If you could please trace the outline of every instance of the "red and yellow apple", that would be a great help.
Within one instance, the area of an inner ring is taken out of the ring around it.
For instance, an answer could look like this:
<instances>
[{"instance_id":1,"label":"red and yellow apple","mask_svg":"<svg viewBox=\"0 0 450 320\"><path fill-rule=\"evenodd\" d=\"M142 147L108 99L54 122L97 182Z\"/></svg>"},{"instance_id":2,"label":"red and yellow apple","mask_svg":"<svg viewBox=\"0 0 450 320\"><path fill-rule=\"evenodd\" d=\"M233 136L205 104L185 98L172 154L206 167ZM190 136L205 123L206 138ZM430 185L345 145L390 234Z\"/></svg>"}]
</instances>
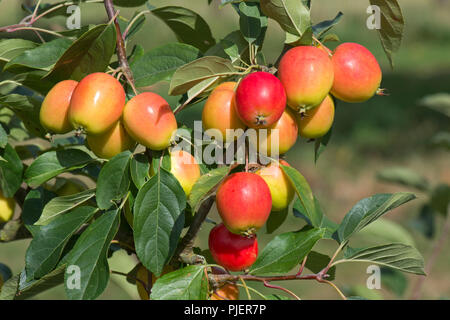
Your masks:
<instances>
[{"instance_id":1,"label":"red and yellow apple","mask_svg":"<svg viewBox=\"0 0 450 320\"><path fill-rule=\"evenodd\" d=\"M318 138L324 136L330 129L333 123L334 119L335 109L333 99L328 95L320 105L301 114L297 116L298 122L299 133L301 137L312 139Z\"/></svg>"},{"instance_id":2,"label":"red and yellow apple","mask_svg":"<svg viewBox=\"0 0 450 320\"><path fill-rule=\"evenodd\" d=\"M118 121L112 128L105 132L101 134L95 135L87 135L87 143L90 149L100 158L109 159L122 152L126 150L130 150L135 146L135 142L128 134L120 121Z\"/></svg>"}]
</instances>

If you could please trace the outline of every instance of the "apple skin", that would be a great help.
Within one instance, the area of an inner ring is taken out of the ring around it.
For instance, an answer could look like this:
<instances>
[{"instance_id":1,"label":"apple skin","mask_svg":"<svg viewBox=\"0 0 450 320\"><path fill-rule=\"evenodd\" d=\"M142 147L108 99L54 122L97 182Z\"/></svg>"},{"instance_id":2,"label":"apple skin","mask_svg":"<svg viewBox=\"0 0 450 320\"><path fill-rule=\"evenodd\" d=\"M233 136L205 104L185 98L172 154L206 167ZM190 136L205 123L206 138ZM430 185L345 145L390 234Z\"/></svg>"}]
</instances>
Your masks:
<instances>
[{"instance_id":1,"label":"apple skin","mask_svg":"<svg viewBox=\"0 0 450 320\"><path fill-rule=\"evenodd\" d=\"M300 136L305 138L312 139L318 138L324 136L330 129L333 123L334 119L335 109L333 99L328 95L322 103L318 106L312 109L307 111L303 114L297 117L298 121L299 132Z\"/></svg>"},{"instance_id":2,"label":"apple skin","mask_svg":"<svg viewBox=\"0 0 450 320\"><path fill-rule=\"evenodd\" d=\"M216 206L224 224L230 232L243 235L250 235L254 233L264 225L270 215L272 204L270 190L266 182L260 176L253 173L245 172L238 172L232 174L225 178L219 186L216 195Z\"/></svg>"},{"instance_id":3,"label":"apple skin","mask_svg":"<svg viewBox=\"0 0 450 320\"><path fill-rule=\"evenodd\" d=\"M219 224L210 231L208 243L211 254L213 258L218 264L231 271L241 271L247 269L256 261L258 253L258 245L256 235L248 237L243 236L232 233L226 228L224 224Z\"/></svg>"},{"instance_id":4,"label":"apple skin","mask_svg":"<svg viewBox=\"0 0 450 320\"><path fill-rule=\"evenodd\" d=\"M246 126L241 120L238 115L235 107L234 92L237 82L224 82L214 89L208 98L204 106L202 114L202 122L204 130L216 129L222 136L222 141L227 142L233 139L227 139L227 129L240 129L244 130ZM233 136L234 140L235 140L239 137Z\"/></svg>"},{"instance_id":5,"label":"apple skin","mask_svg":"<svg viewBox=\"0 0 450 320\"><path fill-rule=\"evenodd\" d=\"M271 157L276 156L272 150L272 143L276 144L276 135L274 134L274 130L278 130L278 154L284 154L294 146L297 140L298 136L298 126L296 117L292 111L286 108L280 119L268 129L266 138L262 138L263 136L260 131L265 129L258 129L257 136L257 142L258 140L257 149L258 152ZM249 139L250 143L254 146L254 139Z\"/></svg>"},{"instance_id":6,"label":"apple skin","mask_svg":"<svg viewBox=\"0 0 450 320\"><path fill-rule=\"evenodd\" d=\"M72 80L63 80L65 81L58 82L47 94L41 106L40 113L40 122L43 127L51 133L60 134L64 134L73 130L73 127L69 120L68 113L69 115L69 108L72 95L79 82Z\"/></svg>"},{"instance_id":7,"label":"apple skin","mask_svg":"<svg viewBox=\"0 0 450 320\"><path fill-rule=\"evenodd\" d=\"M132 98L126 105L123 112L123 123L129 135L135 140L146 147L155 150L162 150L168 147L171 143L172 136L177 129L177 123L174 115L167 101L157 94L150 92L144 92Z\"/></svg>"},{"instance_id":8,"label":"apple skin","mask_svg":"<svg viewBox=\"0 0 450 320\"><path fill-rule=\"evenodd\" d=\"M194 157L189 153L180 149L179 151L174 151L170 153L171 165L171 172L179 182L185 192L186 196L190 195L192 188L201 175L200 167Z\"/></svg>"},{"instance_id":9,"label":"apple skin","mask_svg":"<svg viewBox=\"0 0 450 320\"><path fill-rule=\"evenodd\" d=\"M272 201L272 211L276 212L281 211L287 208L292 201L295 195L295 191L289 179L283 171L278 163L273 162L267 166L257 170L255 173L261 176L266 182L269 187L271 193ZM285 161L280 159L280 164L287 166L291 166Z\"/></svg>"},{"instance_id":10,"label":"apple skin","mask_svg":"<svg viewBox=\"0 0 450 320\"><path fill-rule=\"evenodd\" d=\"M82 129L88 134L94 135L103 133L110 129L120 119L125 103L125 92L120 82L110 75L105 73L94 73L83 78L73 92L69 109L69 120L75 129Z\"/></svg>"},{"instance_id":11,"label":"apple skin","mask_svg":"<svg viewBox=\"0 0 450 320\"><path fill-rule=\"evenodd\" d=\"M254 72L244 77L239 84L236 90L235 97L235 106L240 119L248 126L252 128L266 128L278 121L286 107L286 94L282 84L275 76L267 72Z\"/></svg>"},{"instance_id":12,"label":"apple skin","mask_svg":"<svg viewBox=\"0 0 450 320\"><path fill-rule=\"evenodd\" d=\"M313 46L299 46L291 49L285 53L280 61L278 72L278 76L286 91L288 106L298 112L306 110L314 107L321 103L332 87L334 75L333 65L329 56L322 50Z\"/></svg>"},{"instance_id":13,"label":"apple skin","mask_svg":"<svg viewBox=\"0 0 450 320\"><path fill-rule=\"evenodd\" d=\"M9 221L13 216L16 202L15 202L14 198L5 198L1 190L0 191L0 223L3 223Z\"/></svg>"},{"instance_id":14,"label":"apple skin","mask_svg":"<svg viewBox=\"0 0 450 320\"><path fill-rule=\"evenodd\" d=\"M362 45L355 43L343 43L336 48L331 59L334 67L334 81L331 93L337 98L346 102L363 102L375 95L380 86L382 78L382 73L378 62L371 52Z\"/></svg>"},{"instance_id":15,"label":"apple skin","mask_svg":"<svg viewBox=\"0 0 450 320\"><path fill-rule=\"evenodd\" d=\"M98 135L87 135L87 143L90 149L100 158L109 159L126 150L132 149L136 144L136 143L128 134L120 121L118 121L114 127L103 133Z\"/></svg>"}]
</instances>

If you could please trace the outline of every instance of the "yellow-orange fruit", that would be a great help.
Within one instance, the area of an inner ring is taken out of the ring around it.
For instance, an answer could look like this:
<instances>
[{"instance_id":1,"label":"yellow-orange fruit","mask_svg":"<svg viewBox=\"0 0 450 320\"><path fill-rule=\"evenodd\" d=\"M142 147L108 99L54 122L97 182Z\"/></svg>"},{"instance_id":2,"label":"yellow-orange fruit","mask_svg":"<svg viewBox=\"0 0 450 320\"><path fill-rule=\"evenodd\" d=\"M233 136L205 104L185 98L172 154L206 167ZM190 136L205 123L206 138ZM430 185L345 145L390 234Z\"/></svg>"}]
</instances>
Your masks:
<instances>
[{"instance_id":1,"label":"yellow-orange fruit","mask_svg":"<svg viewBox=\"0 0 450 320\"><path fill-rule=\"evenodd\" d=\"M298 116L298 121L299 133L301 137L313 139L321 137L325 135L330 129L333 123L335 110L334 105L332 98L328 95L320 105L310 110L308 110L303 114Z\"/></svg>"},{"instance_id":2,"label":"yellow-orange fruit","mask_svg":"<svg viewBox=\"0 0 450 320\"><path fill-rule=\"evenodd\" d=\"M13 217L15 205L15 200L12 198L5 198L1 190L0 191L0 223L3 223L8 221Z\"/></svg>"},{"instance_id":3,"label":"yellow-orange fruit","mask_svg":"<svg viewBox=\"0 0 450 320\"><path fill-rule=\"evenodd\" d=\"M197 180L201 175L200 167L194 157L189 153L185 151L174 151L170 153L171 161L171 168L170 172L176 177L188 197L190 195L192 188Z\"/></svg>"},{"instance_id":4,"label":"yellow-orange fruit","mask_svg":"<svg viewBox=\"0 0 450 320\"><path fill-rule=\"evenodd\" d=\"M69 119L75 129L83 129L88 134L94 135L103 133L113 127L116 122L120 119L125 103L125 92L120 82L110 75L103 73L94 73L83 78L73 92L69 109Z\"/></svg>"},{"instance_id":5,"label":"yellow-orange fruit","mask_svg":"<svg viewBox=\"0 0 450 320\"><path fill-rule=\"evenodd\" d=\"M255 173L261 176L266 182L269 187L272 198L272 211L281 211L287 208L292 201L295 195L295 191L289 179L285 174L279 164L274 162L269 165L258 170ZM280 164L287 166L291 166L285 161L280 159Z\"/></svg>"},{"instance_id":6,"label":"yellow-orange fruit","mask_svg":"<svg viewBox=\"0 0 450 320\"><path fill-rule=\"evenodd\" d=\"M73 92L78 84L78 82L73 80L66 80L58 83L48 92L41 106L40 113L40 123L44 128L52 133L63 134L71 131L73 128L68 116L70 103Z\"/></svg>"},{"instance_id":7,"label":"yellow-orange fruit","mask_svg":"<svg viewBox=\"0 0 450 320\"><path fill-rule=\"evenodd\" d=\"M237 82L224 82L214 89L208 98L203 109L202 116L202 120L203 128L206 130L216 129L220 133L222 138L221 140L225 142L234 140L238 138L238 136L232 135L227 139L227 129L231 129L233 130L240 129L244 130L246 126L240 119L235 108L234 95L234 90L236 86Z\"/></svg>"},{"instance_id":8,"label":"yellow-orange fruit","mask_svg":"<svg viewBox=\"0 0 450 320\"><path fill-rule=\"evenodd\" d=\"M211 296L211 300L238 300L239 298L239 288L234 284L225 284L225 285L216 290Z\"/></svg>"},{"instance_id":9,"label":"yellow-orange fruit","mask_svg":"<svg viewBox=\"0 0 450 320\"><path fill-rule=\"evenodd\" d=\"M87 135L87 143L90 149L100 158L109 159L122 152L126 150L132 149L136 144L134 140L130 137L123 126L119 120L115 126L104 133L97 135Z\"/></svg>"},{"instance_id":10,"label":"yellow-orange fruit","mask_svg":"<svg viewBox=\"0 0 450 320\"><path fill-rule=\"evenodd\" d=\"M129 135L142 145L154 150L162 150L168 147L171 142L172 136L177 129L177 123L174 115L167 101L157 94L150 92L144 92L132 98L126 105L123 112L123 123Z\"/></svg>"},{"instance_id":11,"label":"yellow-orange fruit","mask_svg":"<svg viewBox=\"0 0 450 320\"><path fill-rule=\"evenodd\" d=\"M286 108L278 121L268 129L257 129L257 149L259 153L269 156L276 156L276 147L278 144L278 154L284 154L291 148L294 146L298 137L298 127L296 118L293 112ZM256 140L250 139L250 143L254 145ZM260 130L268 130L266 135Z\"/></svg>"}]
</instances>

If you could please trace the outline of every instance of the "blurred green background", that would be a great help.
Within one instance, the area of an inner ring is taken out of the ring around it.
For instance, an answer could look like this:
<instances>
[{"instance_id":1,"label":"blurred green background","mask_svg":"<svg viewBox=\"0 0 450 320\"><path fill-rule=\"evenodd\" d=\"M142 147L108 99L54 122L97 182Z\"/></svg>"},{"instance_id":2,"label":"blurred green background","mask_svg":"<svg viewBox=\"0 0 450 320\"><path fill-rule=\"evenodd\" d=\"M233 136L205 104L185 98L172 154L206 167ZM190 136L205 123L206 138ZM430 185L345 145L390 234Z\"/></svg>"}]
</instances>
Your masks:
<instances>
[{"instance_id":1,"label":"blurred green background","mask_svg":"<svg viewBox=\"0 0 450 320\"><path fill-rule=\"evenodd\" d=\"M338 103L334 128L330 144L324 152L318 162L314 164L314 145L300 139L287 156L288 162L302 172L309 182L325 213L334 221L340 222L347 211L359 200L375 193L403 191L414 191L419 198L389 213L385 218L400 223L412 236L412 240L427 262L434 239L428 239L413 226L411 219L417 215L423 203L427 202L427 195L407 187L382 182L376 179L377 172L388 167L405 167L427 178L432 185L445 182L450 183L449 153L446 149L436 147L432 142L437 133L449 131L449 118L443 114L425 106L420 102L423 97L438 93L450 93L450 2L445 0L408 0L400 1L406 23L404 37L400 51L396 54L394 71L390 68L379 41L377 32L366 28L368 1L340 0L313 0L312 16L315 22L333 18L339 10L345 15L332 32L338 34L341 41L361 43L372 51L382 66L383 72L382 87L387 89L389 96L375 97L369 101L361 104ZM230 6L219 8L219 0L214 0L209 7L206 0L177 1L167 0L150 0L153 6L181 5L200 13L210 25L214 36L218 40L238 28L238 16ZM349 294L376 298L395 299L400 297L392 293L383 281L382 290L365 290L367 264L343 264L338 266L335 283ZM441 255L425 282L422 297L426 299L450 298L450 281L448 275L450 271L450 239L446 239ZM130 50L135 42L141 44L147 50L176 40L170 30L160 21L147 14L145 25L127 46ZM285 285L304 299L338 299L336 292L330 287L316 282L296 281ZM0 262L7 264L15 273L20 272L24 265L25 251L29 241L19 241L0 245ZM273 21L269 21L269 28L263 50L269 63L274 63L283 48L284 37L280 27ZM127 284L121 276L111 275L113 279L101 299L136 299L135 287ZM26 14L21 8L22 3L31 1L3 0L0 4L0 26L19 22ZM81 7L82 25L106 22L106 16L102 4L86 4ZM134 266L135 260L121 252L114 256L111 269L126 272ZM181 113L181 120L188 124L201 117L202 104ZM388 234L371 236L360 236L355 246L387 242ZM43 19L35 25L64 31L65 17L48 20ZM35 297L39 299L61 299L65 297L63 287L58 287ZM304 223L293 217L288 217L287 222L276 232L291 231ZM332 254L337 246L332 241L322 241L315 250ZM207 248L207 237L211 225L204 225L197 243L201 248ZM163 84L152 88L175 105L177 100L167 96L167 86ZM0 38L21 36L38 41L30 31L17 34L0 34ZM406 298L419 277L407 275ZM136 10L120 8L120 16L130 19ZM273 235L265 235L261 231L260 244L261 249ZM435 223L438 238L444 219L440 216ZM328 42L329 48L334 48L338 43ZM210 217L217 220L215 211ZM44 1L44 3L54 3L59 1ZM443 103L448 105L448 95ZM261 286L254 286L266 292Z\"/></svg>"}]
</instances>

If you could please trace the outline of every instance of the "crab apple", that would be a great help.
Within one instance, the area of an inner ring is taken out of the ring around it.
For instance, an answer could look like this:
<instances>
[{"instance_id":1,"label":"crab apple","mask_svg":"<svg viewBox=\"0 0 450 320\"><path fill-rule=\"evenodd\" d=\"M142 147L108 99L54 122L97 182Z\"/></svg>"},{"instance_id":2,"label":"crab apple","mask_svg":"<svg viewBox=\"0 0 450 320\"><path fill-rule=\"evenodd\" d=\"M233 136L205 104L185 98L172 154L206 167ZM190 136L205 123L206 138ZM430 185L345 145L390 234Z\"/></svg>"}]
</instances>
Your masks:
<instances>
[{"instance_id":1,"label":"crab apple","mask_svg":"<svg viewBox=\"0 0 450 320\"><path fill-rule=\"evenodd\" d=\"M15 200L12 198L5 198L1 190L0 191L0 223L3 223L8 221L13 217L15 206Z\"/></svg>"},{"instance_id":2,"label":"crab apple","mask_svg":"<svg viewBox=\"0 0 450 320\"><path fill-rule=\"evenodd\" d=\"M173 133L177 130L177 123L174 115L169 105L166 100L157 94L150 92L144 92L133 97L126 105L123 112L123 122L126 129L130 136L144 146L153 150L162 150L166 148L170 145Z\"/></svg>"},{"instance_id":3,"label":"crab apple","mask_svg":"<svg viewBox=\"0 0 450 320\"><path fill-rule=\"evenodd\" d=\"M257 151L268 156L274 156L275 150L272 150L272 147L278 145L278 154L284 154L295 145L298 137L298 127L296 117L291 110L285 109L280 119L268 129L258 129L257 136ZM254 144L255 143L254 139L249 139L250 143ZM266 134L262 134L261 130L267 130Z\"/></svg>"},{"instance_id":4,"label":"crab apple","mask_svg":"<svg viewBox=\"0 0 450 320\"><path fill-rule=\"evenodd\" d=\"M73 92L78 83L77 81L71 80L66 80L57 83L47 94L41 106L40 113L40 123L45 129L53 133L62 134L70 132L73 128L68 116L70 103Z\"/></svg>"},{"instance_id":5,"label":"crab apple","mask_svg":"<svg viewBox=\"0 0 450 320\"><path fill-rule=\"evenodd\" d=\"M178 151L173 151L170 153L171 165L171 172L179 182L185 192L186 196L189 196L193 187L195 183L201 175L200 167L195 158L189 153L185 151L180 150Z\"/></svg>"},{"instance_id":6,"label":"crab apple","mask_svg":"<svg viewBox=\"0 0 450 320\"><path fill-rule=\"evenodd\" d=\"M125 92L119 81L109 74L99 72L88 75L81 80L73 92L69 109L69 120L75 129L82 129L88 134L100 134L105 132L111 128L120 119L125 103Z\"/></svg>"},{"instance_id":7,"label":"crab apple","mask_svg":"<svg viewBox=\"0 0 450 320\"><path fill-rule=\"evenodd\" d=\"M320 105L312 109L308 110L304 113L298 116L298 121L299 133L301 137L312 139L321 137L325 135L330 129L333 123L335 110L333 99L328 95Z\"/></svg>"},{"instance_id":8,"label":"crab apple","mask_svg":"<svg viewBox=\"0 0 450 320\"><path fill-rule=\"evenodd\" d=\"M272 211L281 211L287 208L292 201L295 195L295 191L289 179L283 171L278 163L272 162L271 164L258 170L255 173L261 176L266 182L269 187L271 193L272 201ZM291 166L285 161L280 159L280 164L287 166Z\"/></svg>"},{"instance_id":9,"label":"crab apple","mask_svg":"<svg viewBox=\"0 0 450 320\"><path fill-rule=\"evenodd\" d=\"M203 109L202 116L202 123L205 130L214 129L219 130L224 142L227 142L227 129L233 130L240 129L245 129L246 125L242 122L237 113L234 100L234 90L236 86L236 82L224 82L214 89L208 98ZM233 135L234 139L238 138Z\"/></svg>"},{"instance_id":10,"label":"crab apple","mask_svg":"<svg viewBox=\"0 0 450 320\"><path fill-rule=\"evenodd\" d=\"M275 76L267 72L256 72L248 75L243 78L236 89L235 98L235 106L240 119L248 126L252 128L266 128L278 121L286 107L286 94L282 84Z\"/></svg>"},{"instance_id":11,"label":"crab apple","mask_svg":"<svg viewBox=\"0 0 450 320\"><path fill-rule=\"evenodd\" d=\"M238 300L239 298L239 289L237 285L233 283L226 283L214 291L210 298L212 300ZM211 269L212 273L213 274L217 275L224 274L229 274L229 273L220 268L216 267L212 267Z\"/></svg>"},{"instance_id":12,"label":"crab apple","mask_svg":"<svg viewBox=\"0 0 450 320\"><path fill-rule=\"evenodd\" d=\"M300 111L309 109L320 104L327 95L331 88L333 83L333 65L329 56L322 50L313 46L298 46L287 51L283 56L279 63L278 76L286 91L287 99L287 104L296 111Z\"/></svg>"},{"instance_id":13,"label":"crab apple","mask_svg":"<svg viewBox=\"0 0 450 320\"><path fill-rule=\"evenodd\" d=\"M224 224L230 231L236 234L250 235L263 226L267 220L271 212L272 202L270 190L266 182L260 176L253 173L245 172L238 172L230 175L224 179L217 189L216 198L216 206Z\"/></svg>"},{"instance_id":14,"label":"crab apple","mask_svg":"<svg viewBox=\"0 0 450 320\"><path fill-rule=\"evenodd\" d=\"M122 152L131 149L135 146L135 142L128 134L120 121L118 121L114 127L103 133L98 135L87 135L87 143L90 149L99 157L105 159L109 159Z\"/></svg>"},{"instance_id":15,"label":"crab apple","mask_svg":"<svg viewBox=\"0 0 450 320\"><path fill-rule=\"evenodd\" d=\"M256 235L253 235L249 237L238 235L230 232L224 224L219 224L210 231L209 238L209 249L213 258L218 264L231 271L241 271L247 269L256 261L258 253L258 245Z\"/></svg>"},{"instance_id":16,"label":"crab apple","mask_svg":"<svg viewBox=\"0 0 450 320\"><path fill-rule=\"evenodd\" d=\"M336 48L333 54L332 59L334 70L334 80L331 92L336 98L346 102L362 102L367 100L377 93L382 79L382 73L379 65L376 59L370 51L362 45L355 43L343 43Z\"/></svg>"}]
</instances>

